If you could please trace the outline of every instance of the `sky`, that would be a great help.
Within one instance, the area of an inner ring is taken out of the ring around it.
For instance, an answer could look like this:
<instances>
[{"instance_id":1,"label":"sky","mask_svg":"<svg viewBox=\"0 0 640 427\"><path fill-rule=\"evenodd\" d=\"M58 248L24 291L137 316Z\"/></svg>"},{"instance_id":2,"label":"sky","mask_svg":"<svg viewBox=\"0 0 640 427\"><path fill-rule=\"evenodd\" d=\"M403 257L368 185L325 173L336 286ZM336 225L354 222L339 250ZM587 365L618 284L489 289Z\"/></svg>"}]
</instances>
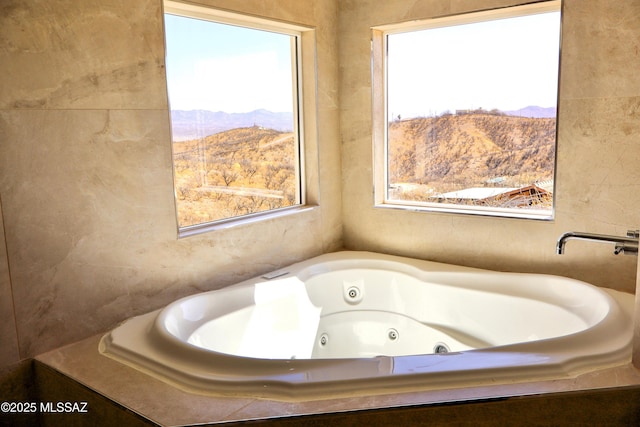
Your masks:
<instances>
[{"instance_id":1,"label":"sky","mask_svg":"<svg viewBox=\"0 0 640 427\"><path fill-rule=\"evenodd\" d=\"M167 75L170 106L172 110L196 110L223 111L229 113L242 113L262 109L278 112L293 112L291 48L291 36L265 31L249 29L167 14L165 18L167 45Z\"/></svg>"},{"instance_id":2,"label":"sky","mask_svg":"<svg viewBox=\"0 0 640 427\"><path fill-rule=\"evenodd\" d=\"M556 107L558 81L560 12L553 12L521 17L445 27L388 35L388 111L390 119L437 115L447 111L453 112L457 109L516 110L527 106Z\"/></svg>"},{"instance_id":3,"label":"sky","mask_svg":"<svg viewBox=\"0 0 640 427\"><path fill-rule=\"evenodd\" d=\"M388 37L388 110L390 118L400 117L430 116L460 109L515 110L528 106L555 107L557 100L560 12L553 12L521 17L393 34ZM172 110L204 110L240 113L263 109L278 112L293 112L291 49L291 36L259 30L249 29L167 14L165 20L167 43L167 73L170 106Z\"/></svg>"}]
</instances>

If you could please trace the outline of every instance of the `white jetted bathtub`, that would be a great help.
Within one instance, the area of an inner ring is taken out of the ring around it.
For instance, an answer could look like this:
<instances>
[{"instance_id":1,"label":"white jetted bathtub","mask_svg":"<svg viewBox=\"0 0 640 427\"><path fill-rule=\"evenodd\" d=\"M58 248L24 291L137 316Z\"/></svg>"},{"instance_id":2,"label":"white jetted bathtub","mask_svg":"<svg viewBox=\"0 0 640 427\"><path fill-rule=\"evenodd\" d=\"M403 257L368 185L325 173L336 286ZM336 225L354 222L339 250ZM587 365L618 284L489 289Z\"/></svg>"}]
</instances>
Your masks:
<instances>
[{"instance_id":1,"label":"white jetted bathtub","mask_svg":"<svg viewBox=\"0 0 640 427\"><path fill-rule=\"evenodd\" d=\"M228 394L281 399L309 399L335 395L380 393L395 390L444 388L562 378L629 362L631 355L633 296L558 276L495 272L365 252L341 252L323 255L226 288L182 298L163 309L127 320L101 339L101 353L187 391L209 394Z\"/></svg>"}]
</instances>

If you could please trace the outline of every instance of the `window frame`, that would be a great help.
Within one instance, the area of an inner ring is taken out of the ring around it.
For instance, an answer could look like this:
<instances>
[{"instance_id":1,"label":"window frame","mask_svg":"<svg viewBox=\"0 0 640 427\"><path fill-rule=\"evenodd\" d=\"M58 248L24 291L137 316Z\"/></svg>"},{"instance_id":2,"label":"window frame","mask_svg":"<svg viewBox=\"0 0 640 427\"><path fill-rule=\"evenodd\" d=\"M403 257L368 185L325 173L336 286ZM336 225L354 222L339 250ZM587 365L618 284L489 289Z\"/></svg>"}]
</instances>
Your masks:
<instances>
[{"instance_id":1,"label":"window frame","mask_svg":"<svg viewBox=\"0 0 640 427\"><path fill-rule=\"evenodd\" d=\"M389 199L389 190L388 113L387 81L388 51L387 40L389 35L433 28L440 28L473 23L484 22L502 18L512 18L555 11L560 12L560 16L557 82L558 94L556 100L556 108L559 104L560 88L562 29L562 0L545 0L535 3L477 11L394 24L376 26L371 28L372 61L372 122L374 207L379 208L426 212L463 214L479 216L498 217L552 221L555 217L558 133L559 109L556 110L556 121L555 154L553 172L554 177L552 203L551 209L502 208L430 202Z\"/></svg>"},{"instance_id":2,"label":"window frame","mask_svg":"<svg viewBox=\"0 0 640 427\"><path fill-rule=\"evenodd\" d=\"M179 238L186 237L198 234L281 217L311 210L317 207L319 187L313 178L315 174L312 160L317 157L316 153L317 149L315 94L316 79L315 66L315 32L313 28L281 21L248 15L180 1L163 0L163 17L168 14L251 29L271 32L292 36L292 67L294 139L296 143L295 165L298 184L297 203L293 205L186 226L180 226L178 220L178 203L175 182L175 167L173 157L173 138L171 134L172 160L176 221ZM170 101L167 93L167 101L171 112ZM311 170L306 166L311 165Z\"/></svg>"}]
</instances>

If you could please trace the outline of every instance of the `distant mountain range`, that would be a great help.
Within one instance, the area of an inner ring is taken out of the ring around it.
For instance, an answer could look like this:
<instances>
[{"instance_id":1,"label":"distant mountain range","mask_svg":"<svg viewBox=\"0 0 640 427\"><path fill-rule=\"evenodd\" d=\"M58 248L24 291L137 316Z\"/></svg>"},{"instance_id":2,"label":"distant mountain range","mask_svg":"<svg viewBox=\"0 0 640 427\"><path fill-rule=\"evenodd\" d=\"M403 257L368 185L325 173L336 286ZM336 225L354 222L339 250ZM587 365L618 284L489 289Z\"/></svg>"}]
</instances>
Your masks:
<instances>
[{"instance_id":1,"label":"distant mountain range","mask_svg":"<svg viewBox=\"0 0 640 427\"><path fill-rule=\"evenodd\" d=\"M203 110L172 110L171 114L173 141L183 141L200 138L227 130L246 127L258 126L283 132L289 132L293 130L293 114L289 112L273 112L261 109L245 113L237 113L215 112Z\"/></svg>"},{"instance_id":2,"label":"distant mountain range","mask_svg":"<svg viewBox=\"0 0 640 427\"><path fill-rule=\"evenodd\" d=\"M505 111L503 112L507 115L531 118L556 118L556 107L546 107L532 106L528 106L517 110Z\"/></svg>"},{"instance_id":3,"label":"distant mountain range","mask_svg":"<svg viewBox=\"0 0 640 427\"><path fill-rule=\"evenodd\" d=\"M289 112L273 112L263 109L260 109L245 113L237 113L215 112L204 110L171 110L173 141L183 141L201 138L228 130L246 127L258 126L283 132L293 132L293 114ZM517 110L503 111L505 115L531 118L556 118L556 107L550 107L528 106Z\"/></svg>"}]
</instances>

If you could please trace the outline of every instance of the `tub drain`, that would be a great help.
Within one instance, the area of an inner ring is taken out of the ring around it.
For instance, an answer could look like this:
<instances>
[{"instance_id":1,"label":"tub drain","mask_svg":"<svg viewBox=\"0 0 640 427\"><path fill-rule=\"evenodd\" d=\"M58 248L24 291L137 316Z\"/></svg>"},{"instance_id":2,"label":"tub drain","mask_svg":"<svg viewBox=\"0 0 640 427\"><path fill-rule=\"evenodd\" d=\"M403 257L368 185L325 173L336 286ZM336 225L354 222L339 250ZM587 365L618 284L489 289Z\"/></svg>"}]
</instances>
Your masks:
<instances>
[{"instance_id":1,"label":"tub drain","mask_svg":"<svg viewBox=\"0 0 640 427\"><path fill-rule=\"evenodd\" d=\"M438 343L434 346L433 351L435 353L448 353L450 350L448 346L446 344L442 343Z\"/></svg>"}]
</instances>

